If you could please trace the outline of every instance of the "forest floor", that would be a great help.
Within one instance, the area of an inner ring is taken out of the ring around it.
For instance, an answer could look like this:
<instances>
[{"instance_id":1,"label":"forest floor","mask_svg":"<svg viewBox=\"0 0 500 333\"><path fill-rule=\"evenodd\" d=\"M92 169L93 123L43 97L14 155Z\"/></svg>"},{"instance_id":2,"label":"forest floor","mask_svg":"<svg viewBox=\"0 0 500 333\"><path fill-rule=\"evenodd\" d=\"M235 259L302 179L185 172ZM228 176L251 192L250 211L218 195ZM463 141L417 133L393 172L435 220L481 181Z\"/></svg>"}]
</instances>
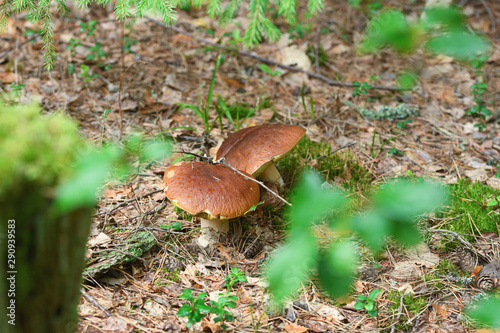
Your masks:
<instances>
[{"instance_id":1,"label":"forest floor","mask_svg":"<svg viewBox=\"0 0 500 333\"><path fill-rule=\"evenodd\" d=\"M496 120L500 112L500 1L460 1L470 26L490 37L493 50L483 69L488 89L484 97L493 113L483 132L474 127L480 120L464 113L474 105L471 86L480 78L475 69L448 57L431 55L419 50L404 56L389 50L370 55L358 55L356 48L367 22L367 10L356 9L341 1L327 1L325 10L318 18L305 18L302 7L301 24L295 27L277 43L265 43L246 51L231 35L238 25L219 26L201 10L180 11L174 31L145 18L116 23L112 9L93 6L87 12L75 9L65 18L56 20L54 39L60 55L53 71L43 70L40 30L20 16L10 22L8 30L0 35L0 78L4 89L20 88L20 98L39 100L48 111L61 109L79 122L83 134L92 141L118 140L134 130L144 130L148 135L172 137L180 150L213 156L217 145L236 129L226 117L206 137L203 122L192 110L179 108L178 103L196 104L206 100L216 60L221 50L206 41L232 47L216 74L214 94L243 113L260 104L255 113L244 121L243 127L271 123L302 125L312 143L327 142L346 163L337 168L320 170L329 182L343 184L353 174L352 163L359 164L369 175L368 184L350 186L351 194L363 196L366 187L400 176L430 177L452 185L464 177L500 190L500 179L496 177L500 155L500 127ZM462 310L484 293L473 284L461 283L459 278L471 275L450 264L452 253L439 246L446 237L448 242L457 244L456 235L440 232L457 217L431 217L421 223L427 241L415 249L403 249L390 242L383 254L375 258L365 253L360 274L350 294L343 299L329 300L313 279L281 309L272 307L263 274L265 260L286 236L281 212L284 206L275 200L276 211L258 211L234 226L233 236L209 251L201 250L194 242L199 231L197 222L175 211L161 190L163 172L178 154L161 164L148 165L125 182L109 183L100 199L88 243L84 296L81 300L79 332L186 332L186 319L175 316L184 301L178 297L188 287L195 293L206 292L213 301L225 288L223 283L234 266L248 277L231 289L238 297L237 307L229 310L236 318L226 323L230 332L376 332L468 332L473 330ZM360 96L353 96L354 88L269 65L280 73L274 76L261 70L258 57L318 74L316 65L306 55L314 52L317 44L324 50L326 62L319 67L321 76L344 83L367 82L375 87ZM370 109L401 104L418 106L418 115L404 119L373 120L359 114L360 107ZM486 251L479 243L489 243L489 258L498 258L498 232L484 233L472 227L475 216L470 216L474 250ZM357 296L378 288L383 290L377 300L379 315L373 318L353 307ZM391 90L402 72L415 72L418 82L411 91L402 92ZM395 1L390 4L416 19L423 9L423 1ZM319 168L317 158L306 148L294 154L300 165ZM207 317L194 329L217 333L222 328ZM299 172L284 172L286 196ZM494 225L499 208L488 208ZM285 22L276 20L282 32L291 28ZM181 221L180 229L165 228ZM217 115L211 107L211 120ZM310 100L315 104L312 116ZM246 18L238 20L244 27Z\"/></svg>"}]
</instances>

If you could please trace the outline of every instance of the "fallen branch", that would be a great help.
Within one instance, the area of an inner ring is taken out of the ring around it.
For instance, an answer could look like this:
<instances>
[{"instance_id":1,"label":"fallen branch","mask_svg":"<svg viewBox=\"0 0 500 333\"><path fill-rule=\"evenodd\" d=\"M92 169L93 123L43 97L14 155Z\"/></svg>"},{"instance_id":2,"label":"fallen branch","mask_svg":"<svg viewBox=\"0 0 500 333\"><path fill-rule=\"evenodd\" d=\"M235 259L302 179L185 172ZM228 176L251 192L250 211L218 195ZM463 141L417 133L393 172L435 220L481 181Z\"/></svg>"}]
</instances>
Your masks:
<instances>
[{"instance_id":1,"label":"fallen branch","mask_svg":"<svg viewBox=\"0 0 500 333\"><path fill-rule=\"evenodd\" d=\"M264 58L252 53L231 48L225 46L200 37L198 37L191 33L174 26L169 26L158 20L148 17L144 17L148 20L175 32L188 36L200 42L231 52L235 51L240 55L253 58L265 64L275 66L290 71L303 73L312 78L320 80L329 84L328 85L351 88L355 86L351 83L333 80L321 74L309 72L293 66L285 65L269 59ZM372 89L394 91L398 91L402 89L394 86L374 85L373 84Z\"/></svg>"},{"instance_id":2,"label":"fallen branch","mask_svg":"<svg viewBox=\"0 0 500 333\"><path fill-rule=\"evenodd\" d=\"M152 195L163 191L163 189L158 189L160 190L154 190L143 195L126 200L122 202L116 206L111 210L108 212L104 212L96 214L95 217L98 217L104 215L109 215L111 214L121 207L127 206L129 204L134 201L136 201Z\"/></svg>"}]
</instances>

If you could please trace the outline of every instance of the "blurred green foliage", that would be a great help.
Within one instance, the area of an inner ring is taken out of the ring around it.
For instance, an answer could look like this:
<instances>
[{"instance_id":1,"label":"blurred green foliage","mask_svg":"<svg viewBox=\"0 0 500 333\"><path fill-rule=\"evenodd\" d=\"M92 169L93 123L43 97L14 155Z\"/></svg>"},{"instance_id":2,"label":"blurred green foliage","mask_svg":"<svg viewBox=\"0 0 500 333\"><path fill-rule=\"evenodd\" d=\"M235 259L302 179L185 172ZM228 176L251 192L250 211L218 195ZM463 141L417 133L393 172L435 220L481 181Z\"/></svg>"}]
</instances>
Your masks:
<instances>
[{"instance_id":1,"label":"blurred green foliage","mask_svg":"<svg viewBox=\"0 0 500 333\"><path fill-rule=\"evenodd\" d=\"M429 182L396 181L382 185L373 197L373 205L366 213L362 214L332 217L332 213L341 211L349 202L340 191L323 186L323 181L317 173L306 172L292 194L292 206L289 213L291 226L287 241L268 262L267 276L272 294L278 303L290 296L298 289L312 271L317 270L320 283L331 297L338 297L347 293L354 280L358 258L356 248L350 239L338 239L333 241L324 249L320 247L310 228L328 215L332 232L339 226L344 230L346 226L354 232L375 252L379 251L385 243L386 237L390 237L406 245L414 245L420 241L420 234L414 220L420 215L437 208L446 202L447 194L443 186Z\"/></svg>"},{"instance_id":2,"label":"blurred green foliage","mask_svg":"<svg viewBox=\"0 0 500 333\"><path fill-rule=\"evenodd\" d=\"M426 9L420 19L412 24L400 10L384 10L370 20L363 39L359 46L360 51L364 53L372 53L386 47L390 47L401 53L410 53L422 46L429 51L436 54L443 54L461 60L468 61L490 52L491 50L490 44L485 37L470 31L462 13L457 7L452 6L448 7L430 7Z\"/></svg>"},{"instance_id":3,"label":"blurred green foliage","mask_svg":"<svg viewBox=\"0 0 500 333\"><path fill-rule=\"evenodd\" d=\"M6 195L13 188L24 183L31 183L35 186L40 185L54 186L60 182L66 180L72 173L72 166L80 153L84 151L88 146L77 132L77 124L59 112L48 116L41 116L41 107L33 103L25 105L9 105L0 101L0 175L0 197Z\"/></svg>"},{"instance_id":4,"label":"blurred green foliage","mask_svg":"<svg viewBox=\"0 0 500 333\"><path fill-rule=\"evenodd\" d=\"M473 308L468 311L468 315L473 319L481 323L493 328L500 328L500 298L497 296L476 303Z\"/></svg>"}]
</instances>

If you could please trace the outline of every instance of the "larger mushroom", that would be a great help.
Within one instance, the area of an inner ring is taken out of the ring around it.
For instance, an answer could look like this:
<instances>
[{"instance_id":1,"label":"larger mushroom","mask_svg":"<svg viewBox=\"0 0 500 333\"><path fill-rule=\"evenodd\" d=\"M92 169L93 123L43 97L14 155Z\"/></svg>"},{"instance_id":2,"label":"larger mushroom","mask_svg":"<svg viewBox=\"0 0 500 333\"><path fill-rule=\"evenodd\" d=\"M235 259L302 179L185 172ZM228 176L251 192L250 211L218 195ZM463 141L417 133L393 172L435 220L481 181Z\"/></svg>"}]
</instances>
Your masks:
<instances>
[{"instance_id":1,"label":"larger mushroom","mask_svg":"<svg viewBox=\"0 0 500 333\"><path fill-rule=\"evenodd\" d=\"M219 164L211 164L200 162L182 162L171 166L165 171L164 178L165 193L171 203L191 214L201 218L201 228L202 234L198 239L199 246L205 247L215 244L220 233L223 232L227 233L229 229L228 220L244 215L254 206L258 204L260 195L259 186L256 182L243 176L225 165Z\"/></svg>"},{"instance_id":2,"label":"larger mushroom","mask_svg":"<svg viewBox=\"0 0 500 333\"><path fill-rule=\"evenodd\" d=\"M239 170L244 171L256 178L275 184L283 185L283 181L278 171L275 166L275 163L286 155L297 143L307 130L299 126L282 124L276 124L274 125L264 125L245 128L232 134L223 142L216 155L215 159L218 160L224 157L226 162L233 167Z\"/></svg>"}]
</instances>

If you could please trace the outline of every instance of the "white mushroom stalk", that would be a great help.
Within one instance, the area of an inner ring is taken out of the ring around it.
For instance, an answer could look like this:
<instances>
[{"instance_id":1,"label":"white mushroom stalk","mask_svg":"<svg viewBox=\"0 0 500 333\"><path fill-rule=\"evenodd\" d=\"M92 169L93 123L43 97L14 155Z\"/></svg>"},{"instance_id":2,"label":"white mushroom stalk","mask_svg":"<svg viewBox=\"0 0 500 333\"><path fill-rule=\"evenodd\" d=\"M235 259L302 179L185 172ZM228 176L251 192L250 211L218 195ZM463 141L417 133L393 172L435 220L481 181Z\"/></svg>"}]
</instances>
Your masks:
<instances>
[{"instance_id":1,"label":"white mushroom stalk","mask_svg":"<svg viewBox=\"0 0 500 333\"><path fill-rule=\"evenodd\" d=\"M275 185L275 184L280 187L283 187L284 183L284 182L281 176L274 163L273 163L265 169L257 178L265 182Z\"/></svg>"},{"instance_id":2,"label":"white mushroom stalk","mask_svg":"<svg viewBox=\"0 0 500 333\"><path fill-rule=\"evenodd\" d=\"M226 220L211 220L203 218L200 219L201 234L197 241L202 248L206 248L215 245L219 241L219 237L223 234L228 234L229 230L229 222Z\"/></svg>"}]
</instances>

